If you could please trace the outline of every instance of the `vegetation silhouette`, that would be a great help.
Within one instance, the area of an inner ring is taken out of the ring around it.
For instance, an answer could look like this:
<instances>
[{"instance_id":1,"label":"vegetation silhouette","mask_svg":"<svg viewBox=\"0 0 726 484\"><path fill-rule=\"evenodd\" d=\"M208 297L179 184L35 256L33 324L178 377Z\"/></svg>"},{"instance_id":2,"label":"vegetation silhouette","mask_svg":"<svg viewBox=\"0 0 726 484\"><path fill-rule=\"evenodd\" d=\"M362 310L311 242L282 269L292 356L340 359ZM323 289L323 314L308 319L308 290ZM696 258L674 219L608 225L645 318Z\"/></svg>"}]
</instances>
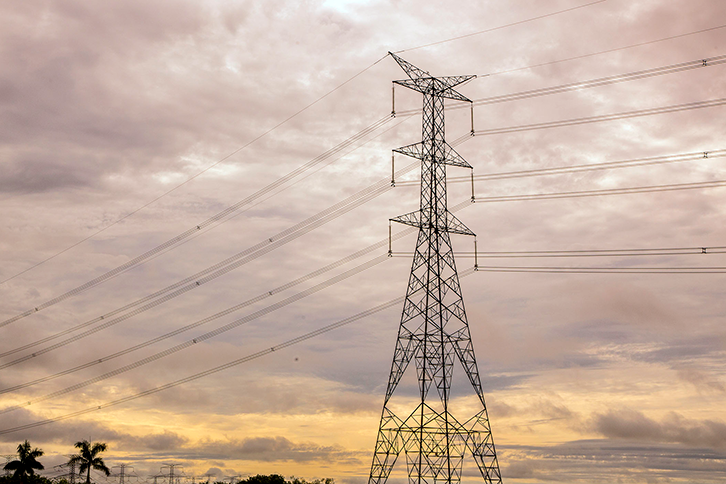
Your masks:
<instances>
[{"instance_id":1,"label":"vegetation silhouette","mask_svg":"<svg viewBox=\"0 0 726 484\"><path fill-rule=\"evenodd\" d=\"M74 444L76 448L80 449L79 453L72 456L67 464L78 466L80 476L86 471L86 484L91 484L90 473L92 469L102 471L106 476L110 476L110 470L105 464L102 458L97 455L107 450L107 444L98 442L94 444L84 439Z\"/></svg>"},{"instance_id":2,"label":"vegetation silhouette","mask_svg":"<svg viewBox=\"0 0 726 484\"><path fill-rule=\"evenodd\" d=\"M68 474L50 479L36 474L35 470L43 470L44 466L36 459L44 454L43 450L36 448L32 448L30 442L26 440L17 446L18 459L8 462L3 469L7 471L13 471L12 475L0 476L0 484L72 484L68 479ZM99 470L107 476L111 474L103 459L98 455L107 450L107 444L101 442L93 443L85 439L75 443L74 446L80 451L76 454L72 455L67 464L58 467L72 467L78 470L78 476L86 475L85 484L91 484L91 470ZM287 479L279 474L266 475L258 474L234 482L233 484L335 484L334 478L324 478L309 480L292 476ZM217 481L213 484L231 484L224 481ZM210 484L208 479L205 484Z\"/></svg>"},{"instance_id":3,"label":"vegetation silhouette","mask_svg":"<svg viewBox=\"0 0 726 484\"><path fill-rule=\"evenodd\" d=\"M36 459L45 453L39 448L32 449L27 439L22 443L17 446L18 459L9 462L4 466L4 470L9 471L13 471L12 480L14 482L27 483L31 481L35 481L35 470L43 470L44 466Z\"/></svg>"},{"instance_id":4,"label":"vegetation silhouette","mask_svg":"<svg viewBox=\"0 0 726 484\"><path fill-rule=\"evenodd\" d=\"M308 481L304 479L293 476L286 480L282 475L276 474L264 475L259 474L236 481L236 484L335 484L334 478L324 478ZM215 481L214 484L230 484L224 481Z\"/></svg>"}]
</instances>

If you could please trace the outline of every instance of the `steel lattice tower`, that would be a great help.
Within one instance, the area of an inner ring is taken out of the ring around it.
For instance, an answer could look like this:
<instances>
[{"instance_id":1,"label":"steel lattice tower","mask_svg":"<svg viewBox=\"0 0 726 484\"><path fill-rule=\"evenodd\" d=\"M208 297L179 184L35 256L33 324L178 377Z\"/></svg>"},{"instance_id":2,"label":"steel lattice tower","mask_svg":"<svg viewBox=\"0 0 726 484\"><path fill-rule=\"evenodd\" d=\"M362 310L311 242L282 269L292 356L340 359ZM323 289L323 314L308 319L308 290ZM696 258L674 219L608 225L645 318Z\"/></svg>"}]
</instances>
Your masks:
<instances>
[{"instance_id":1,"label":"steel lattice tower","mask_svg":"<svg viewBox=\"0 0 726 484\"><path fill-rule=\"evenodd\" d=\"M405 452L410 484L460 483L465 451L472 454L486 483L502 483L480 379L472 344L450 238L450 234L475 235L447 209L446 165L472 168L445 140L444 99L472 102L453 88L475 76L435 77L390 53L409 78L394 83L423 93L422 141L393 151L421 160L421 182L420 209L390 220L419 228L418 236L378 433L369 480L369 484L385 484L400 453ZM469 419L461 422L449 412L450 385L456 357L459 360L481 404L481 409ZM391 397L411 361L415 362L420 400L412 412L402 416L396 415L390 407ZM439 396L429 394L432 384Z\"/></svg>"}]
</instances>

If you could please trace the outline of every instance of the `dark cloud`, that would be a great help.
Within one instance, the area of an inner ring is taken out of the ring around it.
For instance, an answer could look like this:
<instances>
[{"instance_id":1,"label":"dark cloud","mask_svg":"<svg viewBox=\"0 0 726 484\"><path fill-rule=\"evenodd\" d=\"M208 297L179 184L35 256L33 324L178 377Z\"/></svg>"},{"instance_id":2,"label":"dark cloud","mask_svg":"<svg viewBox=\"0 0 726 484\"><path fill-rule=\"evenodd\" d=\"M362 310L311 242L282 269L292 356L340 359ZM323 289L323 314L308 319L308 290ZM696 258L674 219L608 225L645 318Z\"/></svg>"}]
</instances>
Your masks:
<instances>
[{"instance_id":1,"label":"dark cloud","mask_svg":"<svg viewBox=\"0 0 726 484\"><path fill-rule=\"evenodd\" d=\"M593 428L599 433L609 438L650 442L676 443L697 447L704 447L716 449L726 449L726 423L721 421L707 420L703 421L688 419L675 412L670 413L660 421L654 420L635 410L615 410L594 417Z\"/></svg>"},{"instance_id":2,"label":"dark cloud","mask_svg":"<svg viewBox=\"0 0 726 484\"><path fill-rule=\"evenodd\" d=\"M726 471L726 454L700 447L692 448L677 445L619 444L606 440L580 440L549 446L499 446L503 468L503 478L535 478L541 482L591 482L602 483L613 482L613 476L624 482L662 483L669 482L686 483L693 482L716 483L720 478L719 474Z\"/></svg>"},{"instance_id":3,"label":"dark cloud","mask_svg":"<svg viewBox=\"0 0 726 484\"><path fill-rule=\"evenodd\" d=\"M211 467L202 475L207 475L211 476L216 477L223 475L224 473L220 468L216 467Z\"/></svg>"}]
</instances>

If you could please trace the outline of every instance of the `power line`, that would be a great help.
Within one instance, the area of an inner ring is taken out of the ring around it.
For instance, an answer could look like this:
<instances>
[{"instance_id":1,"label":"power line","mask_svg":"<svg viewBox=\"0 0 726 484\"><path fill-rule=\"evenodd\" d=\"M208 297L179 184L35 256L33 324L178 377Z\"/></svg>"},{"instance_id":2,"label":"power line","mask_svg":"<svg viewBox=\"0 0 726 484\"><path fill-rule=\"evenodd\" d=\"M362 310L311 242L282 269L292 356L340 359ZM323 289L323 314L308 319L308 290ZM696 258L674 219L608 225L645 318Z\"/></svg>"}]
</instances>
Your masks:
<instances>
[{"instance_id":1,"label":"power line","mask_svg":"<svg viewBox=\"0 0 726 484\"><path fill-rule=\"evenodd\" d=\"M162 198L170 194L208 171L246 148L288 122L327 97L364 73L388 56L385 55L334 88L296 112L244 145L203 169L194 175L148 202L88 236L47 258L0 282L1 285L57 257L114 226L151 205ZM4 325L0 323L0 327Z\"/></svg>"},{"instance_id":2,"label":"power line","mask_svg":"<svg viewBox=\"0 0 726 484\"><path fill-rule=\"evenodd\" d=\"M604 2L608 0L598 0L589 3L534 17L487 29L459 36L418 46L396 51L395 53L399 53L411 51L458 40L510 27L550 17L575 10Z\"/></svg>"},{"instance_id":3,"label":"power line","mask_svg":"<svg viewBox=\"0 0 726 484\"><path fill-rule=\"evenodd\" d=\"M97 323L104 322L97 326L47 347L43 348L4 364L0 365L0 370L15 365L49 352L105 329L192 290L245 264L311 231L392 189L388 179L383 179L309 218L263 241L193 275L152 294L88 321L19 347L3 352L0 357L7 356L53 340ZM415 162L399 170L398 174L404 174L416 167ZM145 305L109 320L105 319L143 304Z\"/></svg>"},{"instance_id":4,"label":"power line","mask_svg":"<svg viewBox=\"0 0 726 484\"><path fill-rule=\"evenodd\" d=\"M717 150L693 152L669 155L663 155L608 162L584 164L536 169L473 175L475 181L517 178L584 172L655 165L689 161L699 161L705 159L726 157L726 148ZM471 183L472 176L447 177L447 183ZM411 186L419 184L420 180L410 180L396 181L396 186Z\"/></svg>"},{"instance_id":5,"label":"power line","mask_svg":"<svg viewBox=\"0 0 726 484\"><path fill-rule=\"evenodd\" d=\"M281 344L211 369L174 382L110 402L62 416L22 426L23 428L17 427L10 429L0 430L0 435L38 426L74 417L107 407L116 405L139 398L198 379L203 377L266 355L277 350L290 346L325 333L391 307L403 301L403 296L360 313L356 315L287 341ZM470 205L468 201L456 205L450 209L454 212ZM466 269L460 273L462 278L472 274L474 269ZM413 229L407 229L396 235L402 237L410 233Z\"/></svg>"},{"instance_id":6,"label":"power line","mask_svg":"<svg viewBox=\"0 0 726 484\"><path fill-rule=\"evenodd\" d=\"M634 80L638 80L651 77L724 64L726 60L726 55L720 55L659 67L584 81L575 82L551 87L531 90L505 95L496 96L473 100L474 105L484 105L529 98L538 96L596 87Z\"/></svg>"},{"instance_id":7,"label":"power line","mask_svg":"<svg viewBox=\"0 0 726 484\"><path fill-rule=\"evenodd\" d=\"M456 252L456 257L463 258L568 258L603 257L637 257L660 256L675 256L721 254L726 253L726 246L701 246L698 247L639 248L611 249L552 250L532 251L479 251L475 253L471 251ZM392 257L411 257L413 252L392 252Z\"/></svg>"},{"instance_id":8,"label":"power line","mask_svg":"<svg viewBox=\"0 0 726 484\"><path fill-rule=\"evenodd\" d=\"M11 392L53 379L112 360L117 357L125 355L137 350L151 345L207 323L269 297L283 291L323 273L338 267L352 260L381 248L388 242L402 238L410 234L414 229L406 229L400 232L391 235L389 239L380 241L308 274L262 294L208 317L142 343L138 344L115 353L98 358L84 364L44 377L0 390L0 394ZM471 205L466 201L453 206L451 211L456 212ZM411 167L406 167L402 171L407 171Z\"/></svg>"},{"instance_id":9,"label":"power line","mask_svg":"<svg viewBox=\"0 0 726 484\"><path fill-rule=\"evenodd\" d=\"M388 121L390 117L385 117L322 155L302 166L244 200L230 207L174 238L114 269L98 277L59 296L0 323L1 327L28 316L103 282L137 265L176 244L188 237L198 235L199 231L227 216L234 211L278 187L290 179L323 160L339 152L344 148ZM628 74L550 88L483 99L476 101L481 103L500 102L495 100L511 100L534 95L547 94L555 92L560 92L564 89L572 89L595 83L614 82L613 79L631 78L637 75L670 72L674 69L693 68L697 66L718 64L726 61L726 56L717 56L712 58L684 63ZM585 122L593 122L627 117L672 112L667 108L658 108L658 113L653 110L643 110L626 114L612 115L551 123L542 123L538 125L527 125L527 129L540 129L547 127L563 126ZM525 127L517 127L476 132L479 134L494 134L500 132L512 132L512 130L521 130ZM399 114L408 115L416 112L412 111ZM460 138L455 144L462 142L465 138Z\"/></svg>"},{"instance_id":10,"label":"power line","mask_svg":"<svg viewBox=\"0 0 726 484\"><path fill-rule=\"evenodd\" d=\"M726 63L726 55L698 59L660 67L583 81L579 81L560 85L477 99L473 100L472 105L485 105L513 101L583 89L603 86L623 82L679 72L724 64ZM461 109L469 107L471 103L459 103L447 109ZM417 114L422 111L415 109L396 112L402 115Z\"/></svg>"},{"instance_id":11,"label":"power line","mask_svg":"<svg viewBox=\"0 0 726 484\"><path fill-rule=\"evenodd\" d=\"M526 66L483 74L477 77L480 78L508 73L556 64L604 54L646 45L652 44L684 37L716 30L726 28L726 24L716 26L676 35L628 45L624 46L576 56L557 60L540 63Z\"/></svg>"},{"instance_id":12,"label":"power line","mask_svg":"<svg viewBox=\"0 0 726 484\"><path fill-rule=\"evenodd\" d=\"M62 389L34 399L22 404L4 408L0 410L0 414L9 412L29 406L33 403L50 399L66 394L137 368L166 357L214 337L266 315L324 289L334 285L352 276L360 273L388 259L387 254L383 254L347 271L333 277L314 286L236 320L228 324L166 349L132 363Z\"/></svg>"},{"instance_id":13,"label":"power line","mask_svg":"<svg viewBox=\"0 0 726 484\"><path fill-rule=\"evenodd\" d=\"M288 340L279 344L226 363L169 383L98 405L59 416L10 428L0 429L0 435L29 429L72 418L110 407L115 406L166 390L222 371L256 359L326 333L364 318L399 304L403 301L403 297L399 297L381 304L355 315ZM473 269L461 273L461 278L473 273Z\"/></svg>"},{"instance_id":14,"label":"power line","mask_svg":"<svg viewBox=\"0 0 726 484\"><path fill-rule=\"evenodd\" d=\"M626 268L604 267L591 267L543 266L478 266L477 271L482 272L510 272L533 273L565 273L588 274L604 274L608 273L617 274L726 274L726 267L632 267Z\"/></svg>"},{"instance_id":15,"label":"power line","mask_svg":"<svg viewBox=\"0 0 726 484\"><path fill-rule=\"evenodd\" d=\"M399 304L403 302L404 297L399 297L374 307L350 317L320 328L279 344L195 374L140 392L118 399L62 415L10 428L0 429L0 435L3 435L42 426L60 421L66 420L131 401L169 389L231 368L316 337L374 314ZM479 268L479 272L499 272L504 267L494 267L492 268ZM475 273L473 267L460 272L461 279ZM512 267L506 272L527 272L528 269L520 267Z\"/></svg>"},{"instance_id":16,"label":"power line","mask_svg":"<svg viewBox=\"0 0 726 484\"><path fill-rule=\"evenodd\" d=\"M697 189L713 188L726 186L726 180L717 180L713 181L678 184L645 186L581 191L560 192L516 195L485 197L475 199L477 203L481 202L486 203L499 202L522 201L589 197L611 195L631 194L657 192L674 191Z\"/></svg>"},{"instance_id":17,"label":"power line","mask_svg":"<svg viewBox=\"0 0 726 484\"><path fill-rule=\"evenodd\" d=\"M236 305L190 324L112 354L106 355L69 369L24 383L0 389L0 394L12 392L54 379L63 376L106 362L152 345L203 325L273 296L347 263L384 247L389 241L384 239L367 247L312 272ZM407 229L392 235L392 240L397 240L410 234L414 229ZM201 337L197 337L195 342L199 342Z\"/></svg>"},{"instance_id":18,"label":"power line","mask_svg":"<svg viewBox=\"0 0 726 484\"><path fill-rule=\"evenodd\" d=\"M660 114L720 106L726 104L726 98L721 98L709 100L685 103L681 104L610 114L539 123L475 131L476 136L485 135L504 134L531 130L535 130L578 125L599 122L646 116ZM471 137L471 134L467 133L452 143L452 145L457 145Z\"/></svg>"},{"instance_id":19,"label":"power line","mask_svg":"<svg viewBox=\"0 0 726 484\"><path fill-rule=\"evenodd\" d=\"M726 186L726 180L713 180L713 181L660 185L591 190L528 194L482 197L478 197L474 201L484 203L543 200L553 199L576 198L600 196L675 191L697 189L716 188ZM408 186L413 186L417 183L402 183L399 185Z\"/></svg>"},{"instance_id":20,"label":"power line","mask_svg":"<svg viewBox=\"0 0 726 484\"><path fill-rule=\"evenodd\" d=\"M201 231L222 221L244 207L250 205L257 200L283 186L291 180L324 161L332 159L355 142L360 140L391 120L390 115L380 119L334 147L242 200L232 205L176 236L117 267L77 287L13 317L0 322L0 327L10 324L56 304L104 282L134 267L179 244L188 238L198 235Z\"/></svg>"}]
</instances>

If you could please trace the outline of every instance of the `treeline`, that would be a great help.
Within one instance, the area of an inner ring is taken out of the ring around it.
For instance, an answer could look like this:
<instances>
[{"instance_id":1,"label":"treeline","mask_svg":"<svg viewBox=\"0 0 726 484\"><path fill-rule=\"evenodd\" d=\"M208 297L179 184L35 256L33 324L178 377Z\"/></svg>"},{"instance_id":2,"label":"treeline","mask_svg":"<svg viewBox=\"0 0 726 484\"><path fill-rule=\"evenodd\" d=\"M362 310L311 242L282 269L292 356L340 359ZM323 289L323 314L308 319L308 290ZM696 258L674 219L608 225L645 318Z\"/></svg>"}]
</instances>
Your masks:
<instances>
[{"instance_id":1,"label":"treeline","mask_svg":"<svg viewBox=\"0 0 726 484\"><path fill-rule=\"evenodd\" d=\"M45 453L40 449L33 448L27 440L17 446L17 459L9 461L4 467L7 474L0 477L0 484L70 484L71 480L79 483L92 484L91 475L91 470L99 470L109 477L110 471L100 454L107 450L107 444L98 442L94 443L84 440L75 443L74 445L78 452L72 455L65 466L70 468L74 478L69 480L69 475L60 476L53 479L38 475L36 471L44 470L43 464L37 459ZM286 480L283 476L278 474L264 475L259 474L231 483L224 481L215 481L214 484L335 484L332 478L315 479L310 481L293 476ZM205 484L212 484L207 480Z\"/></svg>"},{"instance_id":2,"label":"treeline","mask_svg":"<svg viewBox=\"0 0 726 484\"><path fill-rule=\"evenodd\" d=\"M264 475L258 475L260 474L236 481L239 483L237 484L334 484L334 478L328 478L316 479L309 481L293 476L286 480L283 476L278 474ZM217 481L213 484L229 484L229 483L222 481Z\"/></svg>"}]
</instances>

